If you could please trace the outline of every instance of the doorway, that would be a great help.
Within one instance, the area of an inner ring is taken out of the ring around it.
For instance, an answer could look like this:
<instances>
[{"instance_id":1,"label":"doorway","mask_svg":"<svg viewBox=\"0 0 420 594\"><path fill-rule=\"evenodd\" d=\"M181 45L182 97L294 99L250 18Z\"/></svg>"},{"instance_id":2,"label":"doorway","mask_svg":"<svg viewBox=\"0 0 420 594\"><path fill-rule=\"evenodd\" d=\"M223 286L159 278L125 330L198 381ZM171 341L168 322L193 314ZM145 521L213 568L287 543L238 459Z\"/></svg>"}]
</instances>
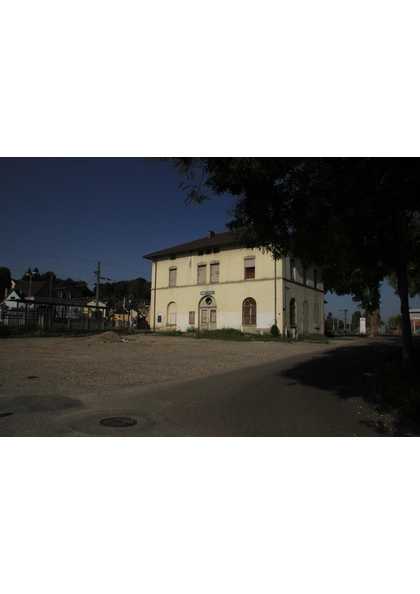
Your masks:
<instances>
[{"instance_id":1,"label":"doorway","mask_svg":"<svg viewBox=\"0 0 420 594\"><path fill-rule=\"evenodd\" d=\"M206 296L200 301L199 308L199 330L213 330L217 329L217 304L215 299L211 296Z\"/></svg>"},{"instance_id":2,"label":"doorway","mask_svg":"<svg viewBox=\"0 0 420 594\"><path fill-rule=\"evenodd\" d=\"M303 333L308 333L309 331L309 305L307 301L304 301L303 306Z\"/></svg>"}]
</instances>

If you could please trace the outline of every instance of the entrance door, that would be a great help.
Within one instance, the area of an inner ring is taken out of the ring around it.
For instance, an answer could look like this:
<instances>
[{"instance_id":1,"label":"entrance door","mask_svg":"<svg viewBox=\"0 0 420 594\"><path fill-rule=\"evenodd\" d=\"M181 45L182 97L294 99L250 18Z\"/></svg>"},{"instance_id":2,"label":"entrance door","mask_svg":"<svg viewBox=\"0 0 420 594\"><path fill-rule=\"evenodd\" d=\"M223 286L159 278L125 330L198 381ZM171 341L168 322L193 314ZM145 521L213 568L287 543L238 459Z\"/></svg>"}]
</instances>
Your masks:
<instances>
[{"instance_id":1,"label":"entrance door","mask_svg":"<svg viewBox=\"0 0 420 594\"><path fill-rule=\"evenodd\" d=\"M217 329L217 307L215 299L213 297L207 296L202 299L199 306L200 313L199 322L199 330L213 330Z\"/></svg>"}]
</instances>

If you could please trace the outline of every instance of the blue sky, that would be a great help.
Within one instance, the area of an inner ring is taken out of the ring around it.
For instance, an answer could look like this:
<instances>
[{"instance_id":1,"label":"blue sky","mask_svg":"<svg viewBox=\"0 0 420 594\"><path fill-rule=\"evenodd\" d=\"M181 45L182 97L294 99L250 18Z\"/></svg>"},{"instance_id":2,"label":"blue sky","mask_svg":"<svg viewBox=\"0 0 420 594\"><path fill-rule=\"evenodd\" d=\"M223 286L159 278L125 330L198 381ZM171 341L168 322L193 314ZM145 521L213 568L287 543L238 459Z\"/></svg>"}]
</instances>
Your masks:
<instances>
[{"instance_id":1,"label":"blue sky","mask_svg":"<svg viewBox=\"0 0 420 594\"><path fill-rule=\"evenodd\" d=\"M13 278L21 278L26 269L38 267L42 273L51 269L59 276L85 280L93 287L97 262L101 262L101 276L114 281L142 277L150 281L151 265L142 255L205 236L209 230L222 233L229 218L228 211L234 204L231 197L215 197L201 205L185 204L186 193L178 187L181 180L165 163L139 158L2 158L0 162L0 192L2 208L2 231L0 239L0 265L10 268ZM357 309L350 296L339 298L329 293L326 298L325 312L340 317L345 316L340 310L349 309L349 315ZM384 319L399 312L399 302L392 289L385 283L382 293L382 315ZM420 298L411 300L411 307L420 307Z\"/></svg>"}]
</instances>

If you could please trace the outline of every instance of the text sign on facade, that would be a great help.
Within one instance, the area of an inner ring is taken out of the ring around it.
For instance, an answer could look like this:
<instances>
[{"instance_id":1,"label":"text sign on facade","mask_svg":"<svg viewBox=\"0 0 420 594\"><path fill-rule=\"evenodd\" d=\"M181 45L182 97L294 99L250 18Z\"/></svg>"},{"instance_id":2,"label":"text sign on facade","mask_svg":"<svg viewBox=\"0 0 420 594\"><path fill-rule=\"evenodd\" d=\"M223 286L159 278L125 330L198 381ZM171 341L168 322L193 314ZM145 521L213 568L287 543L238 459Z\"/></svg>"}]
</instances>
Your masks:
<instances>
[{"instance_id":1,"label":"text sign on facade","mask_svg":"<svg viewBox=\"0 0 420 594\"><path fill-rule=\"evenodd\" d=\"M200 294L203 295L210 295L215 294L215 291L201 291Z\"/></svg>"}]
</instances>

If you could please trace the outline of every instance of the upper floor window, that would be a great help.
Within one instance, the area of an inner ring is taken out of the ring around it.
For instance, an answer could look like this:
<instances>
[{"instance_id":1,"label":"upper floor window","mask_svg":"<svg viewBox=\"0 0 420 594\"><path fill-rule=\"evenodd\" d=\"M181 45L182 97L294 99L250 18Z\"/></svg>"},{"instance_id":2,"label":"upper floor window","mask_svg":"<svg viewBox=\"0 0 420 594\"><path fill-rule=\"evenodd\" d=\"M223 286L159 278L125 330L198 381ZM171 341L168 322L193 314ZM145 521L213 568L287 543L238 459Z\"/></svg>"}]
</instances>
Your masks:
<instances>
[{"instance_id":1,"label":"upper floor window","mask_svg":"<svg viewBox=\"0 0 420 594\"><path fill-rule=\"evenodd\" d=\"M176 286L177 268L170 268L169 271L169 286Z\"/></svg>"},{"instance_id":2,"label":"upper floor window","mask_svg":"<svg viewBox=\"0 0 420 594\"><path fill-rule=\"evenodd\" d=\"M57 294L57 296L60 300L63 296L63 294L60 290Z\"/></svg>"},{"instance_id":3,"label":"upper floor window","mask_svg":"<svg viewBox=\"0 0 420 594\"><path fill-rule=\"evenodd\" d=\"M199 264L197 270L197 283L200 284L205 284L206 282L206 264Z\"/></svg>"},{"instance_id":4,"label":"upper floor window","mask_svg":"<svg viewBox=\"0 0 420 594\"><path fill-rule=\"evenodd\" d=\"M316 302L314 305L314 325L317 326L319 325L319 306Z\"/></svg>"},{"instance_id":5,"label":"upper floor window","mask_svg":"<svg viewBox=\"0 0 420 594\"><path fill-rule=\"evenodd\" d=\"M67 299L71 299L71 297L72 297L70 292L68 293L67 294Z\"/></svg>"},{"instance_id":6,"label":"upper floor window","mask_svg":"<svg viewBox=\"0 0 420 594\"><path fill-rule=\"evenodd\" d=\"M213 262L215 263L210 263L210 283L218 283L219 281L219 262Z\"/></svg>"},{"instance_id":7,"label":"upper floor window","mask_svg":"<svg viewBox=\"0 0 420 594\"><path fill-rule=\"evenodd\" d=\"M291 259L290 262L290 279L295 281L296 279L296 263L294 259Z\"/></svg>"},{"instance_id":8,"label":"upper floor window","mask_svg":"<svg viewBox=\"0 0 420 594\"><path fill-rule=\"evenodd\" d=\"M244 276L245 280L250 279L254 279L255 277L255 257L251 257L253 258L246 258L244 261Z\"/></svg>"}]
</instances>

